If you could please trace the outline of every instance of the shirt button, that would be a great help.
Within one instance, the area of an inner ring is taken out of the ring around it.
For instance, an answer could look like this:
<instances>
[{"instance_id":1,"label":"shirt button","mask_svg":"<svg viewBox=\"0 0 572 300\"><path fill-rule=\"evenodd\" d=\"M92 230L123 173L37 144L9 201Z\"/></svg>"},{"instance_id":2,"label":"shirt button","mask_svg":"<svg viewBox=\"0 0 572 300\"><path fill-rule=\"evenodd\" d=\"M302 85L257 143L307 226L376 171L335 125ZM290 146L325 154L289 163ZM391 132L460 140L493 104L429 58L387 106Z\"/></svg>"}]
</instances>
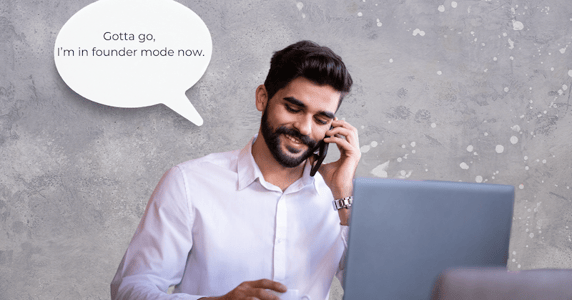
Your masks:
<instances>
[{"instance_id":1,"label":"shirt button","mask_svg":"<svg viewBox=\"0 0 572 300\"><path fill-rule=\"evenodd\" d=\"M305 295L300 298L303 300L310 300L310 297L307 295Z\"/></svg>"}]
</instances>

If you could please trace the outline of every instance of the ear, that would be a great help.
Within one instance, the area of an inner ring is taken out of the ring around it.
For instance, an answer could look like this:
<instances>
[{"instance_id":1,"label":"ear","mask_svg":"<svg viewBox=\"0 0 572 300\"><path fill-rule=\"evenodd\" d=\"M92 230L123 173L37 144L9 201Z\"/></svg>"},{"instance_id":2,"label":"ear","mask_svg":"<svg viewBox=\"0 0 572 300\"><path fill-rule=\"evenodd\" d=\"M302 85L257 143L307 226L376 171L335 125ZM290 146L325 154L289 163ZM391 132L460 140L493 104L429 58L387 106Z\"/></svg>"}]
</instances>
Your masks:
<instances>
[{"instance_id":1,"label":"ear","mask_svg":"<svg viewBox=\"0 0 572 300\"><path fill-rule=\"evenodd\" d=\"M256 106L258 110L262 112L266 107L268 103L268 94L264 85L264 84L257 86L256 93Z\"/></svg>"}]
</instances>

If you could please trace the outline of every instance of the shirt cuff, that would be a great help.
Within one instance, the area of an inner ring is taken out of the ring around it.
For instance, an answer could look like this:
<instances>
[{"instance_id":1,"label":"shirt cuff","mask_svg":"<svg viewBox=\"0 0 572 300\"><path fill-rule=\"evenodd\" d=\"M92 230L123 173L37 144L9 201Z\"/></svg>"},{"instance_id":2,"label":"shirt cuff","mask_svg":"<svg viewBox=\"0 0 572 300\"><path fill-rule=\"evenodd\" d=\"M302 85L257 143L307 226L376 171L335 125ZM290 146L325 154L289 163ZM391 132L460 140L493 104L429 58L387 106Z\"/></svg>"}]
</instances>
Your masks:
<instances>
[{"instance_id":1,"label":"shirt cuff","mask_svg":"<svg viewBox=\"0 0 572 300\"><path fill-rule=\"evenodd\" d=\"M347 225L341 225L341 237L345 248L347 249L348 245L349 235L349 226Z\"/></svg>"}]
</instances>

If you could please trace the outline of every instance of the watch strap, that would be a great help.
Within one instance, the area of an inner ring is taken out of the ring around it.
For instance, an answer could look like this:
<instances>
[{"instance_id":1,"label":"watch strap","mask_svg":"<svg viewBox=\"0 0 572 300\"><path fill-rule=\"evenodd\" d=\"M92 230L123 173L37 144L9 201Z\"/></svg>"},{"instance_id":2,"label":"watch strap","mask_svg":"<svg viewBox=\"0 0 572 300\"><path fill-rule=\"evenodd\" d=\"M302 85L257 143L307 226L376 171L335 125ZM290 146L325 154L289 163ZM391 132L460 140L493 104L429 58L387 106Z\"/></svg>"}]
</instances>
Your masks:
<instances>
[{"instance_id":1,"label":"watch strap","mask_svg":"<svg viewBox=\"0 0 572 300\"><path fill-rule=\"evenodd\" d=\"M335 211L337 211L343 208L350 208L352 204L353 200L353 196L350 196L339 199L333 200L333 206Z\"/></svg>"}]
</instances>

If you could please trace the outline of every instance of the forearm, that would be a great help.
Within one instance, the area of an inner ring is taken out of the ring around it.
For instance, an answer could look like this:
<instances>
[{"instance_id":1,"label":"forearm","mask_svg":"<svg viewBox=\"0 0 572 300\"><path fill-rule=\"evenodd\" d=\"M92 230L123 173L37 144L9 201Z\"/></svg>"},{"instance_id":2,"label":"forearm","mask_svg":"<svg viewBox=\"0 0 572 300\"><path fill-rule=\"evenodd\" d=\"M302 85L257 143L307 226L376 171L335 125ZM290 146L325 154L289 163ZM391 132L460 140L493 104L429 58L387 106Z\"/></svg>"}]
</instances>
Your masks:
<instances>
[{"instance_id":1,"label":"forearm","mask_svg":"<svg viewBox=\"0 0 572 300\"><path fill-rule=\"evenodd\" d=\"M352 196L353 192L353 180L349 180L349 182L343 186L332 189L332 194L335 200L336 199L341 199L347 197ZM351 208L342 208L338 210L338 214L340 219L340 224L343 225L349 225L351 213Z\"/></svg>"},{"instance_id":2,"label":"forearm","mask_svg":"<svg viewBox=\"0 0 572 300\"><path fill-rule=\"evenodd\" d=\"M160 290L155 284L142 278L131 278L127 277L122 279L120 283L118 283L114 293L112 292L111 300L149 300L153 299L160 300L171 300L175 299L186 300L195 300L205 296L184 294L168 294L164 291ZM113 287L114 282L112 285L112 291L114 290Z\"/></svg>"},{"instance_id":3,"label":"forearm","mask_svg":"<svg viewBox=\"0 0 572 300\"><path fill-rule=\"evenodd\" d=\"M179 294L170 295L166 293L169 286L180 283L184 273L187 259L193 245L191 230L193 219L192 211L188 205L183 178L179 169L176 167L166 172L155 189L148 203L144 214L133 238L127 249L111 284L111 298L124 300L137 299L197 299L203 296L195 296Z\"/></svg>"},{"instance_id":4,"label":"forearm","mask_svg":"<svg viewBox=\"0 0 572 300\"><path fill-rule=\"evenodd\" d=\"M340 224L345 226L349 226L350 219L351 215L351 208L343 208L338 210L338 214L340 219Z\"/></svg>"}]
</instances>

